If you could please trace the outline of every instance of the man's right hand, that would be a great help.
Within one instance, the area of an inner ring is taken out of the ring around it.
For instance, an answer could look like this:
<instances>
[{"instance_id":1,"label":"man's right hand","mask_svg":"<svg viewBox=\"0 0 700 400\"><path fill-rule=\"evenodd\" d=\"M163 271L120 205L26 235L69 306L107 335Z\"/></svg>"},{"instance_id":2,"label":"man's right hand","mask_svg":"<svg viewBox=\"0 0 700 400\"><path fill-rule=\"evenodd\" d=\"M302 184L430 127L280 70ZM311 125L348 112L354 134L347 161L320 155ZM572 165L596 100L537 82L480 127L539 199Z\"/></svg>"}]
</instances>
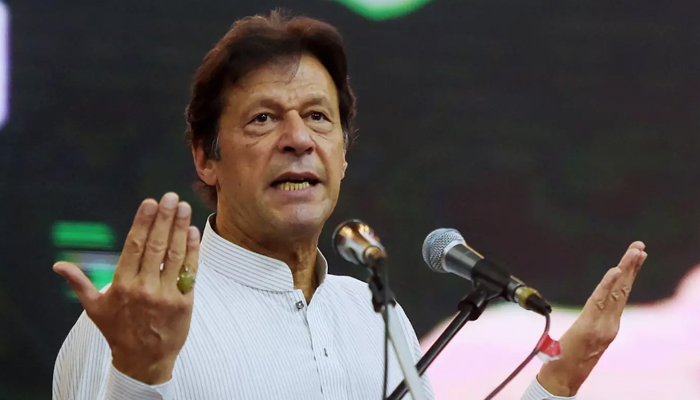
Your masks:
<instances>
[{"instance_id":1,"label":"man's right hand","mask_svg":"<svg viewBox=\"0 0 700 400\"><path fill-rule=\"evenodd\" d=\"M176 193L167 193L158 204L154 199L146 199L140 206L128 235L114 275L112 285L102 294L76 265L60 261L53 266L54 271L63 276L74 290L90 318L100 330L111 348L114 367L128 376L147 384L159 384L170 380L175 361L188 335L193 305L193 291L184 294L177 287L178 274L185 268L196 274L199 250L199 232L196 227L190 226L191 208L186 202L180 202Z\"/></svg>"}]
</instances>

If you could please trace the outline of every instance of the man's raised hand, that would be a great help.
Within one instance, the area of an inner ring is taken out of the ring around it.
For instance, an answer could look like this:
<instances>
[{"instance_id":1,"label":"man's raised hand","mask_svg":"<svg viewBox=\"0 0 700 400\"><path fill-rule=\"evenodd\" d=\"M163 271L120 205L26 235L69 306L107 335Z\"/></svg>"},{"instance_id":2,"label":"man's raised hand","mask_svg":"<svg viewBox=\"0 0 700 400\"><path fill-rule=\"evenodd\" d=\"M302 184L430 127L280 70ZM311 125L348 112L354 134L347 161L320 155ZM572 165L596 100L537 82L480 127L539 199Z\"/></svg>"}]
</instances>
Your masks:
<instances>
[{"instance_id":1,"label":"man's raised hand","mask_svg":"<svg viewBox=\"0 0 700 400\"><path fill-rule=\"evenodd\" d=\"M562 358L542 366L538 378L543 387L553 394L561 396L571 396L575 395L605 351L615 338L619 330L621 317L637 274L647 257L644 244L638 241L631 244L618 265L607 272L588 300L578 318L560 339L562 354Z\"/></svg>"},{"instance_id":2,"label":"man's raised hand","mask_svg":"<svg viewBox=\"0 0 700 400\"><path fill-rule=\"evenodd\" d=\"M176 358L188 335L193 305L193 292L183 293L177 287L178 276L186 269L193 273L197 270L199 250L199 232L196 227L190 226L191 208L186 202L180 202L176 193L166 193L158 204L154 199L144 200L138 210L115 271L113 284L102 294L78 267L65 261L54 264L53 270L63 276L76 293L87 314L100 330L111 348L114 367L123 373L146 384L157 384L170 380Z\"/></svg>"}]
</instances>

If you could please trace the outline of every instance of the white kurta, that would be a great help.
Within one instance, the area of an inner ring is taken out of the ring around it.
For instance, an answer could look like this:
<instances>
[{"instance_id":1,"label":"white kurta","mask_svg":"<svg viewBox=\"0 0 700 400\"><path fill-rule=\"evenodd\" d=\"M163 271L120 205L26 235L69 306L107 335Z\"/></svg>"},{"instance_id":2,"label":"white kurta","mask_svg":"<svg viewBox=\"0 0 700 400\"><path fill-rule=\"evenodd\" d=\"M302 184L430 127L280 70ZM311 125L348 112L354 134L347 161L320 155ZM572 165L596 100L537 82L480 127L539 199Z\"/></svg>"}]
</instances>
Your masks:
<instances>
[{"instance_id":1,"label":"white kurta","mask_svg":"<svg viewBox=\"0 0 700 400\"><path fill-rule=\"evenodd\" d=\"M165 384L150 386L125 376L111 366L111 354L107 342L84 312L63 344L55 365L53 385L53 400L135 399L196 399L219 400L243 399L258 400L280 399L327 400L333 399L364 400L382 398L384 325L381 315L375 312L371 303L371 295L366 283L350 277L329 275L325 258L318 252L317 271L320 284L308 305L301 290L294 290L291 271L283 262L246 250L220 237L207 222L202 239L191 328L186 342L177 359L172 379ZM417 362L421 355L418 340L403 310L397 307L401 325ZM390 347L389 392L393 390L404 377ZM524 396L523 400L543 400L551 398L535 381ZM424 386L429 399L434 399L428 379L423 378Z\"/></svg>"}]
</instances>

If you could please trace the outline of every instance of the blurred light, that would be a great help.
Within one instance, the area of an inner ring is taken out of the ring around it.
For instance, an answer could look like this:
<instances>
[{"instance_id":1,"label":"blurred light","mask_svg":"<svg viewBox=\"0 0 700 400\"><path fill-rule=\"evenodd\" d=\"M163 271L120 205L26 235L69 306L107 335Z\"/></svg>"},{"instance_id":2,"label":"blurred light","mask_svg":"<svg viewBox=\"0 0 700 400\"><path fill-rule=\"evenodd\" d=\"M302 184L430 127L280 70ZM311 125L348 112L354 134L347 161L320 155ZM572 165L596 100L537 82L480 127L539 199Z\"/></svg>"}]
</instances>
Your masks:
<instances>
[{"instance_id":1,"label":"blurred light","mask_svg":"<svg viewBox=\"0 0 700 400\"><path fill-rule=\"evenodd\" d=\"M57 221L52 228L51 233L53 244L60 249L56 257L56 261L66 261L74 264L80 268L92 282L100 290L112 281L115 269L119 259L120 253L103 250L110 250L114 248L115 240L115 235L111 227L101 222L89 222ZM74 300L78 298L68 284L63 282L63 291L68 298Z\"/></svg>"},{"instance_id":2,"label":"blurred light","mask_svg":"<svg viewBox=\"0 0 700 400\"><path fill-rule=\"evenodd\" d=\"M57 253L56 261L65 261L73 263L83 271L97 288L99 291L112 281L115 269L119 259L120 254L115 252L83 251L65 251ZM64 292L67 297L73 299L77 298L71 287L64 283Z\"/></svg>"},{"instance_id":3,"label":"blurred light","mask_svg":"<svg viewBox=\"0 0 700 400\"><path fill-rule=\"evenodd\" d=\"M0 1L0 128L4 125L7 120L9 112L9 13L6 5Z\"/></svg>"},{"instance_id":4,"label":"blurred light","mask_svg":"<svg viewBox=\"0 0 700 400\"><path fill-rule=\"evenodd\" d=\"M57 247L104 249L111 249L114 247L115 237L114 233L110 227L104 223L92 222L57 221L53 226L52 231L52 236L53 244Z\"/></svg>"},{"instance_id":5,"label":"blurred light","mask_svg":"<svg viewBox=\"0 0 700 400\"><path fill-rule=\"evenodd\" d=\"M415 11L432 0L336 0L357 13L369 19L377 20L381 20L400 17Z\"/></svg>"}]
</instances>

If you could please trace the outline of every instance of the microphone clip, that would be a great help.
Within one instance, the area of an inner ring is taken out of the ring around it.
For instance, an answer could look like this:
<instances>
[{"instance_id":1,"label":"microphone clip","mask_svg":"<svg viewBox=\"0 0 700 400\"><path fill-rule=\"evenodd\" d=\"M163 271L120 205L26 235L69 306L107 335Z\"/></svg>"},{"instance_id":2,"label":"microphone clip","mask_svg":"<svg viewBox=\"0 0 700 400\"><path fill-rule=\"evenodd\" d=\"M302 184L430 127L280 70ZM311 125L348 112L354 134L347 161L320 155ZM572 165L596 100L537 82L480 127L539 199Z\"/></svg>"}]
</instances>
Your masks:
<instances>
[{"instance_id":1,"label":"microphone clip","mask_svg":"<svg viewBox=\"0 0 700 400\"><path fill-rule=\"evenodd\" d=\"M491 300L498 298L501 294L501 289L493 285L476 281L472 291L468 294L459 302L457 307L459 311L467 312L468 316L467 320L474 321L478 319L482 314Z\"/></svg>"}]
</instances>

